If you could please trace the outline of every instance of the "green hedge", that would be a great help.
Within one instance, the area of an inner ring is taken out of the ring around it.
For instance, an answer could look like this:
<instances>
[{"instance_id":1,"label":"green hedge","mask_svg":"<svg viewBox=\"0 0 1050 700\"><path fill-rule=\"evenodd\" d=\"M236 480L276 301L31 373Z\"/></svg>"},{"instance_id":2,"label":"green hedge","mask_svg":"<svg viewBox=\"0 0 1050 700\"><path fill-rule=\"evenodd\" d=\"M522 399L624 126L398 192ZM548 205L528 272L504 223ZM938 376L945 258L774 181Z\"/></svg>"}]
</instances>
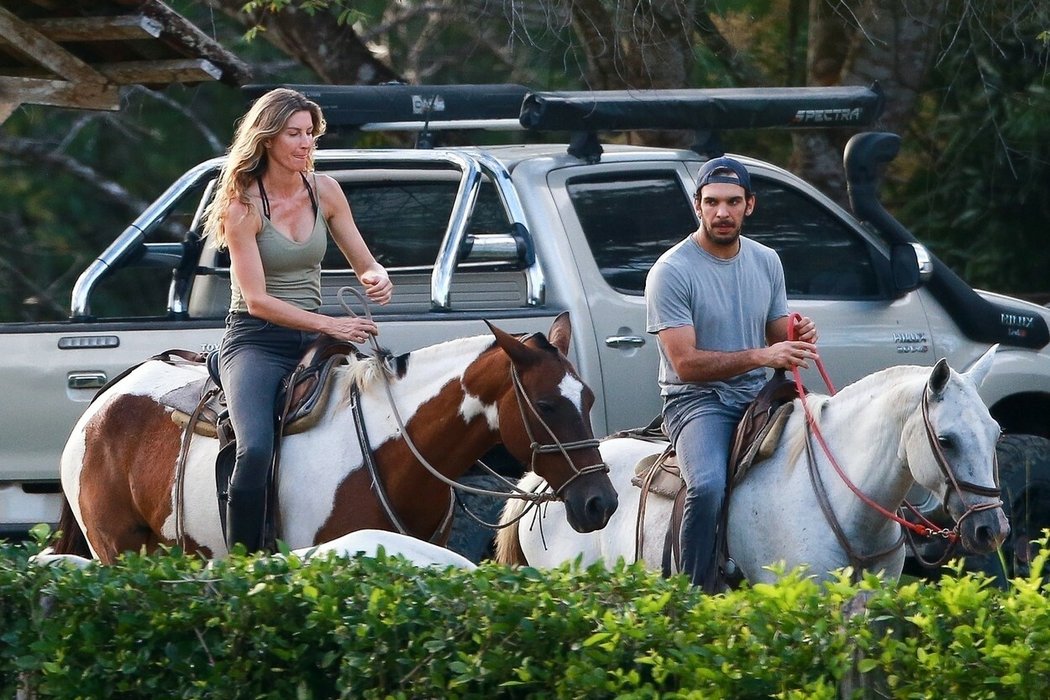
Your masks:
<instances>
[{"instance_id":1,"label":"green hedge","mask_svg":"<svg viewBox=\"0 0 1050 700\"><path fill-rule=\"evenodd\" d=\"M679 578L667 581L632 565L613 572L569 566L545 572L486 564L474 572L419 570L399 558L309 561L234 557L209 569L200 560L174 552L167 556L129 556L117 565L73 570L29 566L26 559L39 545L0 547L0 697L13 697L26 678L41 698L287 698L578 697L833 698L853 668L891 697L1044 697L1050 682L1050 609L1040 573L1046 556L1036 560L1032 576L1000 591L987 579L962 574L935 584L884 585L872 576L856 586L841 578L823 586L794 574L775 586L761 585L722 596L702 597ZM867 598L867 613L851 615L859 592Z\"/></svg>"}]
</instances>

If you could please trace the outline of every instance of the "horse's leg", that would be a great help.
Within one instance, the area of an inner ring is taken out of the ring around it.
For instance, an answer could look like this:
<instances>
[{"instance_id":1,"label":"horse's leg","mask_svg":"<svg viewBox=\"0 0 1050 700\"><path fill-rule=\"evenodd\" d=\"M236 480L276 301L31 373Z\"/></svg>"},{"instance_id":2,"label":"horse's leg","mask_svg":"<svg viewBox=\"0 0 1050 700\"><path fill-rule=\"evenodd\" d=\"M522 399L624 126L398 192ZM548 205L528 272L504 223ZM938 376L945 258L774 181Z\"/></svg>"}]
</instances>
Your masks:
<instances>
[{"instance_id":1,"label":"horse's leg","mask_svg":"<svg viewBox=\"0 0 1050 700\"><path fill-rule=\"evenodd\" d=\"M140 395L120 395L108 402L84 425L85 447L79 482L79 508L87 539L100 560L110 564L122 551L154 550L159 542L158 533L171 511L172 471L180 449L181 429L171 420L167 411L149 397Z\"/></svg>"}]
</instances>

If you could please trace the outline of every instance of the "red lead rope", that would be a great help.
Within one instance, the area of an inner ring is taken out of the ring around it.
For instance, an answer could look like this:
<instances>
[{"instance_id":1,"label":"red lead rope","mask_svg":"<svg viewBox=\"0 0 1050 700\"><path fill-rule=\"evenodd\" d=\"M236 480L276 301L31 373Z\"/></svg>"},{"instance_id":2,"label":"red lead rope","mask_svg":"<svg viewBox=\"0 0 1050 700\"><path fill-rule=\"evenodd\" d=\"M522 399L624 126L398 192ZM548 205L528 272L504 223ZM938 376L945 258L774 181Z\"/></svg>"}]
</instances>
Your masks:
<instances>
[{"instance_id":1,"label":"red lead rope","mask_svg":"<svg viewBox=\"0 0 1050 700\"><path fill-rule=\"evenodd\" d=\"M841 479L860 500L884 516L916 534L928 537L937 534L944 534L951 541L958 539L958 534L954 532L945 533L933 527L931 522L924 525L911 522L883 507L863 493L847 476L832 454L810 410L802 380L800 369L796 366L792 370L797 392L804 409L807 422L813 435L831 464ZM788 322L788 340L794 341L798 339L796 327L801 318L801 314L795 312L790 314ZM831 395L835 395L835 390L827 374L822 361L818 356L815 361L816 366Z\"/></svg>"},{"instance_id":2,"label":"red lead rope","mask_svg":"<svg viewBox=\"0 0 1050 700\"><path fill-rule=\"evenodd\" d=\"M797 312L792 312L789 317L787 334L789 342L798 340L797 335L797 325L803 317ZM815 360L816 366L820 375L828 389L830 395L834 395L836 391L826 371L823 363L819 356ZM796 365L792 370L795 379L796 387L800 398L804 398L804 390L799 369Z\"/></svg>"}]
</instances>

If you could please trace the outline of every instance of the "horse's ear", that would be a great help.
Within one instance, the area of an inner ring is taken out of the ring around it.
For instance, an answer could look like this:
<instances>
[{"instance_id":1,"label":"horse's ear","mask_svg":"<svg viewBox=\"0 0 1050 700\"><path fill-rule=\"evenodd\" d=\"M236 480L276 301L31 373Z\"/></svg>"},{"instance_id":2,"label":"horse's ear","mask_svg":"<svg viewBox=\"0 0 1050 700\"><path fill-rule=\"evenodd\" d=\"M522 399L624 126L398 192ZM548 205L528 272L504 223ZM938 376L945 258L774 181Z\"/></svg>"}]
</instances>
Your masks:
<instances>
[{"instance_id":1,"label":"horse's ear","mask_svg":"<svg viewBox=\"0 0 1050 700\"><path fill-rule=\"evenodd\" d=\"M945 358L941 358L934 367L930 376L928 384L931 394L938 395L942 392L946 386L950 376L950 368Z\"/></svg>"},{"instance_id":2,"label":"horse's ear","mask_svg":"<svg viewBox=\"0 0 1050 700\"><path fill-rule=\"evenodd\" d=\"M976 387L980 387L991 369L999 344L994 344L971 367L965 374L973 381Z\"/></svg>"},{"instance_id":3,"label":"horse's ear","mask_svg":"<svg viewBox=\"0 0 1050 700\"><path fill-rule=\"evenodd\" d=\"M548 336L548 340L564 355L568 355L571 339L571 325L568 310L558 315L552 324Z\"/></svg>"},{"instance_id":4,"label":"horse's ear","mask_svg":"<svg viewBox=\"0 0 1050 700\"><path fill-rule=\"evenodd\" d=\"M535 359L534 350L527 346L514 336L504 331L485 320L486 323L495 337L497 343L508 355L515 364L526 364Z\"/></svg>"}]
</instances>

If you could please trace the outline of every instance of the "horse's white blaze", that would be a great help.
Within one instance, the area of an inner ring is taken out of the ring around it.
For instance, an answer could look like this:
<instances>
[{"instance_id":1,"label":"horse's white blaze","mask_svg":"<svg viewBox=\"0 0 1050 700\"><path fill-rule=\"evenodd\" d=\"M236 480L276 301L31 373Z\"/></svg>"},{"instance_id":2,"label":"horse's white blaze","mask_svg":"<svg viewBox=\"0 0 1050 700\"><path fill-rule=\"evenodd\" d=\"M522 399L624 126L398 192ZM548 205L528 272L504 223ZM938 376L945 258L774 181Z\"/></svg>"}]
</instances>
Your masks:
<instances>
[{"instance_id":1,"label":"horse's white blaze","mask_svg":"<svg viewBox=\"0 0 1050 700\"><path fill-rule=\"evenodd\" d=\"M577 411L582 414L583 409L582 400L584 385L580 380L566 373L559 385L559 389L561 394L576 407Z\"/></svg>"}]
</instances>

